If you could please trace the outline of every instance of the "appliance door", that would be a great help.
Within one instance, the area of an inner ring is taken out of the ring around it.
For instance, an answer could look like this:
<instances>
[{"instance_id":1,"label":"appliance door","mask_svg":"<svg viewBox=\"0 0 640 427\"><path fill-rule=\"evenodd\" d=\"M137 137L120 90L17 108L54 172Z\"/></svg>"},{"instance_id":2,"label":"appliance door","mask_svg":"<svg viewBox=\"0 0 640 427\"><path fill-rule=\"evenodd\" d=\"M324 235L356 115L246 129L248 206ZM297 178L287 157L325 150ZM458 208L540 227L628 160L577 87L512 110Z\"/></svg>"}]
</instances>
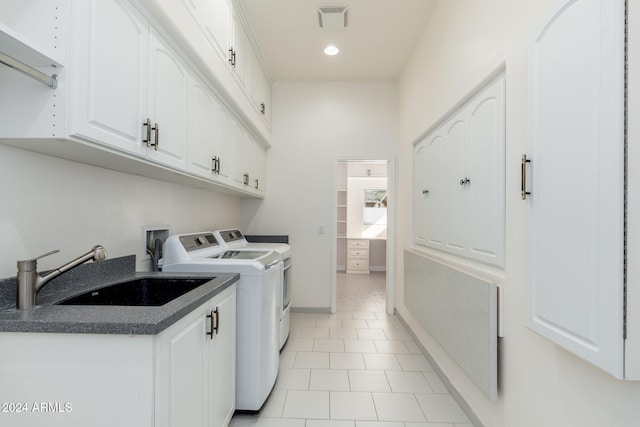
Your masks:
<instances>
[{"instance_id":1,"label":"appliance door","mask_svg":"<svg viewBox=\"0 0 640 427\"><path fill-rule=\"evenodd\" d=\"M282 311L281 316L284 317L286 308L291 304L291 276L292 258L288 257L283 260L283 268L282 291L282 295L283 299L282 304Z\"/></svg>"}]
</instances>

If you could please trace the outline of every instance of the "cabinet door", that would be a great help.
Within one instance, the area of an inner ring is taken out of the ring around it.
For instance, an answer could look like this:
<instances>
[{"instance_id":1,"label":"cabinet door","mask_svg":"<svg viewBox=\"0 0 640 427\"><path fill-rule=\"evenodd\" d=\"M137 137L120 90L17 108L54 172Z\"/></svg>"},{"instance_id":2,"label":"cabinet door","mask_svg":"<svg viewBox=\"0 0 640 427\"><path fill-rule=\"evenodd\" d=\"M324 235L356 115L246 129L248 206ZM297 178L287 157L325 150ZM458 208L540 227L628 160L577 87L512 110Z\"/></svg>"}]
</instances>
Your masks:
<instances>
[{"instance_id":1,"label":"cabinet door","mask_svg":"<svg viewBox=\"0 0 640 427\"><path fill-rule=\"evenodd\" d=\"M245 89L247 85L248 72L249 66L250 51L251 47L248 38L237 13L234 10L232 14L232 34L231 47L234 55L232 68L232 73L242 88Z\"/></svg>"},{"instance_id":2,"label":"cabinet door","mask_svg":"<svg viewBox=\"0 0 640 427\"><path fill-rule=\"evenodd\" d=\"M237 125L236 121L222 105L218 105L216 113L216 139L213 155L219 159L219 173L214 177L218 181L232 186L233 178L236 174L236 152L234 136L234 130Z\"/></svg>"},{"instance_id":3,"label":"cabinet door","mask_svg":"<svg viewBox=\"0 0 640 427\"><path fill-rule=\"evenodd\" d=\"M270 123L271 95L271 91L270 86L264 74L258 58L252 48L249 52L250 56L249 59L248 92L250 98L257 112L262 116L266 123Z\"/></svg>"},{"instance_id":4,"label":"cabinet door","mask_svg":"<svg viewBox=\"0 0 640 427\"><path fill-rule=\"evenodd\" d=\"M163 425L172 427L189 426L206 426L207 408L209 404L206 399L207 388L208 384L205 359L208 355L209 339L206 333L209 329L204 307L198 309L190 315L188 321L181 321L181 329L168 338L165 351L165 365L167 370L164 379L167 383L164 389L168 391L167 400L160 399L161 410L165 414L162 418Z\"/></svg>"},{"instance_id":5,"label":"cabinet door","mask_svg":"<svg viewBox=\"0 0 640 427\"><path fill-rule=\"evenodd\" d=\"M91 1L74 2L74 13L79 18L74 20L73 55L73 70L72 99L70 103L72 111L71 133L131 153L142 154L143 116L147 108L148 23L131 7L128 1L114 0L93 0Z\"/></svg>"},{"instance_id":6,"label":"cabinet door","mask_svg":"<svg viewBox=\"0 0 640 427\"><path fill-rule=\"evenodd\" d=\"M443 188L445 194L446 216L444 221L446 241L445 245L449 252L460 255L466 255L466 249L468 222L474 213L469 212L468 191L473 182L460 184L462 180L467 179L473 180L474 178L467 175L465 165L465 156L467 137L466 108L450 119L443 127L444 144L443 149L443 157L445 166Z\"/></svg>"},{"instance_id":7,"label":"cabinet door","mask_svg":"<svg viewBox=\"0 0 640 427\"><path fill-rule=\"evenodd\" d=\"M236 345L236 286L233 285L215 298L211 306L213 310L217 310L219 319L217 332L211 344L212 348L209 358L209 397L208 401L209 411L209 426L227 426L235 410L235 377Z\"/></svg>"},{"instance_id":8,"label":"cabinet door","mask_svg":"<svg viewBox=\"0 0 640 427\"><path fill-rule=\"evenodd\" d=\"M238 122L234 121L232 131L232 138L234 142L235 149L236 167L235 172L232 176L233 183L239 188L247 189L251 188L251 181L253 178L251 173L250 144L249 137L243 127ZM247 179L244 175L248 175ZM245 178L247 182L245 186Z\"/></svg>"},{"instance_id":9,"label":"cabinet door","mask_svg":"<svg viewBox=\"0 0 640 427\"><path fill-rule=\"evenodd\" d=\"M176 53L159 35L152 31L150 35L149 88L149 116L153 125L156 129L152 134L152 143L157 142L157 146L148 148L148 152L150 157L165 164L179 168L186 168L186 157L188 94L189 75L188 70Z\"/></svg>"},{"instance_id":10,"label":"cabinet door","mask_svg":"<svg viewBox=\"0 0 640 427\"><path fill-rule=\"evenodd\" d=\"M215 119L217 106L217 102L212 92L198 79L192 74L191 79L189 97L189 138L188 142L189 164L189 171L207 178L212 178L213 174L213 154L215 135Z\"/></svg>"},{"instance_id":11,"label":"cabinet door","mask_svg":"<svg viewBox=\"0 0 640 427\"><path fill-rule=\"evenodd\" d=\"M501 77L473 98L468 108L468 129L469 141L465 155L466 173L472 180L468 185L468 195L472 213L468 218L468 242L469 256L484 262L500 266L504 265L505 195L505 146L504 77Z\"/></svg>"},{"instance_id":12,"label":"cabinet door","mask_svg":"<svg viewBox=\"0 0 640 427\"><path fill-rule=\"evenodd\" d=\"M617 377L623 377L623 368L624 163L624 0L582 0L569 2L547 21L531 45L531 150L529 212L529 270L528 321L529 327L561 346Z\"/></svg>"},{"instance_id":13,"label":"cabinet door","mask_svg":"<svg viewBox=\"0 0 640 427\"><path fill-rule=\"evenodd\" d=\"M440 128L415 146L414 153L415 206L414 219L415 243L442 249L444 242L444 189L442 183L442 152L444 141Z\"/></svg>"},{"instance_id":14,"label":"cabinet door","mask_svg":"<svg viewBox=\"0 0 640 427\"><path fill-rule=\"evenodd\" d=\"M231 5L229 0L207 0L204 10L203 23L203 30L206 37L209 42L220 59L226 63L228 62L230 45L231 13Z\"/></svg>"},{"instance_id":15,"label":"cabinet door","mask_svg":"<svg viewBox=\"0 0 640 427\"><path fill-rule=\"evenodd\" d=\"M256 141L252 138L248 138L248 150L249 172L250 178L249 185L254 192L260 193L264 193L265 181L265 173L266 153L264 148Z\"/></svg>"}]
</instances>

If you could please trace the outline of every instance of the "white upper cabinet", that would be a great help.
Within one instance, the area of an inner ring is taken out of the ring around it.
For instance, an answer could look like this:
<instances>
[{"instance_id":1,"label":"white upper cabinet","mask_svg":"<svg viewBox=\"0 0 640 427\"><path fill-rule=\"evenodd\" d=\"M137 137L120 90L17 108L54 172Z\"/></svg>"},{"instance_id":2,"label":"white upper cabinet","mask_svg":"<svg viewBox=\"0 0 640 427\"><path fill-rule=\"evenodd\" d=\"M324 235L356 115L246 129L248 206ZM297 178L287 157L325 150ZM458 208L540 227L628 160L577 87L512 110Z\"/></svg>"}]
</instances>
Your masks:
<instances>
[{"instance_id":1,"label":"white upper cabinet","mask_svg":"<svg viewBox=\"0 0 640 427\"><path fill-rule=\"evenodd\" d=\"M72 109L71 134L77 135L134 153L142 154L145 150L141 143L144 130L142 126L147 109L148 51L149 28L146 20L126 1L113 1L92 0L75 2L76 14L81 18L76 21L76 36L72 38L72 62L74 81L71 104Z\"/></svg>"},{"instance_id":2,"label":"white upper cabinet","mask_svg":"<svg viewBox=\"0 0 640 427\"><path fill-rule=\"evenodd\" d=\"M251 46L246 32L243 26L239 16L235 8L234 7L232 14L232 20L230 53L229 64L230 62L232 72L238 83L242 88L246 88L248 75L250 54Z\"/></svg>"},{"instance_id":3,"label":"white upper cabinet","mask_svg":"<svg viewBox=\"0 0 640 427\"><path fill-rule=\"evenodd\" d=\"M230 0L206 0L204 5L202 19L202 25L203 31L207 39L218 56L220 60L227 62L229 58L229 51L231 44L230 40L231 28L231 5Z\"/></svg>"},{"instance_id":4,"label":"white upper cabinet","mask_svg":"<svg viewBox=\"0 0 640 427\"><path fill-rule=\"evenodd\" d=\"M268 81L264 74L256 53L251 49L249 52L248 92L252 103L257 112L261 115L266 123L270 123L271 119L271 89Z\"/></svg>"},{"instance_id":5,"label":"white upper cabinet","mask_svg":"<svg viewBox=\"0 0 640 427\"><path fill-rule=\"evenodd\" d=\"M238 124L231 114L225 109L219 106L216 112L216 141L213 153L217 163L217 167L216 171L217 179L229 185L233 185L241 188L241 181L238 179L234 180L237 174L237 159L237 143L236 139Z\"/></svg>"},{"instance_id":6,"label":"white upper cabinet","mask_svg":"<svg viewBox=\"0 0 640 427\"><path fill-rule=\"evenodd\" d=\"M466 103L452 114L448 119L415 145L414 150L414 240L416 244L430 247L499 267L504 266L505 194L505 145L504 76L500 75L481 89Z\"/></svg>"},{"instance_id":7,"label":"white upper cabinet","mask_svg":"<svg viewBox=\"0 0 640 427\"><path fill-rule=\"evenodd\" d=\"M624 331L624 197L625 180L624 165L625 151L624 118L625 0L573 0L567 2L544 23L531 45L530 96L531 101L529 163L523 163L529 178L524 189L529 209L528 326L566 349L619 378L625 378ZM639 360L637 356L627 357L628 363Z\"/></svg>"},{"instance_id":8,"label":"white upper cabinet","mask_svg":"<svg viewBox=\"0 0 640 427\"><path fill-rule=\"evenodd\" d=\"M192 74L189 89L189 99L190 105L189 118L188 157L189 171L193 173L207 178L211 178L215 171L216 166L213 153L216 140L216 112L219 107L215 97L208 87L199 79Z\"/></svg>"},{"instance_id":9,"label":"white upper cabinet","mask_svg":"<svg viewBox=\"0 0 640 427\"><path fill-rule=\"evenodd\" d=\"M152 140L147 144L149 156L158 161L179 168L186 168L187 125L189 73L187 68L177 55L155 31L151 31L150 35L149 86L149 114L152 124Z\"/></svg>"},{"instance_id":10,"label":"white upper cabinet","mask_svg":"<svg viewBox=\"0 0 640 427\"><path fill-rule=\"evenodd\" d=\"M244 181L238 162L248 149L246 140L265 142L265 120L253 103L249 109L238 105L248 102L247 92L233 92L234 98L220 93L217 77L197 66L195 47L206 50L215 44L206 35L219 36L220 47L233 41L243 48L242 66L237 61L235 71L246 86L250 58L256 58L238 15L232 32L232 1L179 0L168 2L160 0L87 0L68 2L59 8L61 27L51 38L53 44L61 43L60 52L70 52L67 64L58 70L57 89L36 83L9 69L1 68L0 91L7 100L0 109L7 125L0 128L0 143L106 168L172 182L233 192L241 196L262 197L253 184ZM189 31L187 35L168 31L150 16L147 7L176 17ZM219 61L212 52L209 56L226 75L225 86L238 87L232 73L233 65ZM21 21L24 27L30 18L34 27L41 21L40 8L25 8ZM264 150L258 150L251 170L264 171ZM190 48L176 48L194 33L199 37ZM256 99L270 99L268 85L262 85ZM218 31L216 20L229 24ZM257 177L261 172L249 172Z\"/></svg>"}]
</instances>

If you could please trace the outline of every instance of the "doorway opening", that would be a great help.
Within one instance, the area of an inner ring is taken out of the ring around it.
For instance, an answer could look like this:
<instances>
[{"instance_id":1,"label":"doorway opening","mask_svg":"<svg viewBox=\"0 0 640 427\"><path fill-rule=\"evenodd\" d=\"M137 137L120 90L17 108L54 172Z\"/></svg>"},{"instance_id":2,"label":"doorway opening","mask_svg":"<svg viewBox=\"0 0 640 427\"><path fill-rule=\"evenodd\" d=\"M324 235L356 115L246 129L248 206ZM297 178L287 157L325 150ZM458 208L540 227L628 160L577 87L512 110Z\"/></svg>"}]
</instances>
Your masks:
<instances>
[{"instance_id":1,"label":"doorway opening","mask_svg":"<svg viewBox=\"0 0 640 427\"><path fill-rule=\"evenodd\" d=\"M382 312L393 313L393 232L392 223L393 213L391 183L393 166L389 160L350 160L337 160L335 168L335 196L334 211L335 219L332 298L331 312L341 311Z\"/></svg>"}]
</instances>

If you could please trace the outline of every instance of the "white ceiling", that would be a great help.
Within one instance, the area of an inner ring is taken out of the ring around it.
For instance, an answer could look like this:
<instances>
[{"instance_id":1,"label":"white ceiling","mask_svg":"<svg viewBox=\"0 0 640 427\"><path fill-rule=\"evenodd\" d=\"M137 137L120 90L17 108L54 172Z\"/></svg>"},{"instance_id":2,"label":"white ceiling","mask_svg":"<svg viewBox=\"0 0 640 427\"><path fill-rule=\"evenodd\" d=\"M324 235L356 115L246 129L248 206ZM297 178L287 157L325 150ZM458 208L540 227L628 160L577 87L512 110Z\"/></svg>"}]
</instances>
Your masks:
<instances>
[{"instance_id":1,"label":"white ceiling","mask_svg":"<svg viewBox=\"0 0 640 427\"><path fill-rule=\"evenodd\" d=\"M262 53L273 81L309 80L320 81L332 80L351 81L396 80L416 41L423 31L428 15L437 0L239 0L253 31L255 40ZM320 6L348 6L348 28L340 30L328 30L319 28L317 10ZM324 54L322 49L329 44L334 44L341 50L338 55L331 57Z\"/></svg>"}]
</instances>

